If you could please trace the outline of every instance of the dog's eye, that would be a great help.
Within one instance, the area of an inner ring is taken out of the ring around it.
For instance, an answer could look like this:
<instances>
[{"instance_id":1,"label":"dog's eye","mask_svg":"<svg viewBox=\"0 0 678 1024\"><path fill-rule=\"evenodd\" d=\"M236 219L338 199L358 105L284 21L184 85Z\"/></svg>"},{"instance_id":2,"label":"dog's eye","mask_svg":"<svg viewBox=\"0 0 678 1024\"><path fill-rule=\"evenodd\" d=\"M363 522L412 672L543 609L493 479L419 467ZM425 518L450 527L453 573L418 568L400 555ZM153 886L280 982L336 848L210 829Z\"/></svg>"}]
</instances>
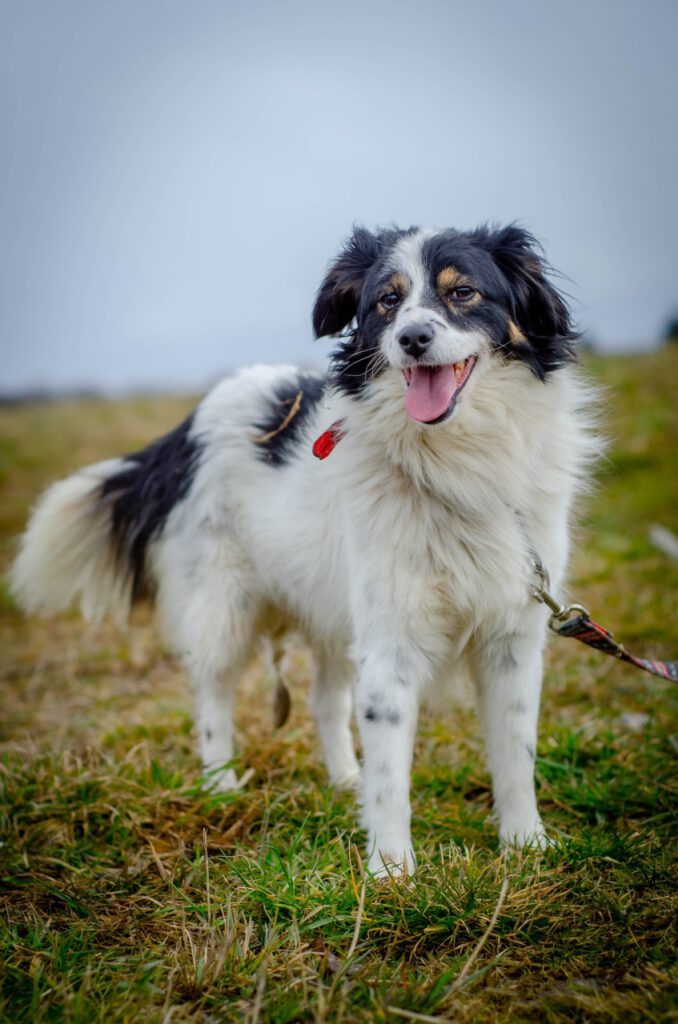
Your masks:
<instances>
[{"instance_id":1,"label":"dog's eye","mask_svg":"<svg viewBox=\"0 0 678 1024\"><path fill-rule=\"evenodd\" d=\"M448 293L448 297L454 302L465 302L477 295L477 290L470 286L459 286Z\"/></svg>"},{"instance_id":2,"label":"dog's eye","mask_svg":"<svg viewBox=\"0 0 678 1024\"><path fill-rule=\"evenodd\" d=\"M393 309L400 303L400 296L395 292L389 292L382 296L379 301L380 305L388 310Z\"/></svg>"}]
</instances>

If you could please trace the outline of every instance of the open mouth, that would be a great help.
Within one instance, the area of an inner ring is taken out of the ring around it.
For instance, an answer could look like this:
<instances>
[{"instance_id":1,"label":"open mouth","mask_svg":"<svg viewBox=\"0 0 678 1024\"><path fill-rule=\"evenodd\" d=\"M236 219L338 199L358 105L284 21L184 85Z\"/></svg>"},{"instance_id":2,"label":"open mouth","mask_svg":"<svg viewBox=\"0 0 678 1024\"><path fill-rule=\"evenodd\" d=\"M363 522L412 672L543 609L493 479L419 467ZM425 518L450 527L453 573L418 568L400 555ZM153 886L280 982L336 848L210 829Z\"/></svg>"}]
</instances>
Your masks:
<instances>
[{"instance_id":1,"label":"open mouth","mask_svg":"<svg viewBox=\"0 0 678 1024\"><path fill-rule=\"evenodd\" d=\"M472 372L477 361L477 355L472 355L466 359L453 364L438 366L417 365L402 369L407 388L405 395L405 404L408 414L416 421L429 424L440 423L449 417L454 409L458 398Z\"/></svg>"}]
</instances>

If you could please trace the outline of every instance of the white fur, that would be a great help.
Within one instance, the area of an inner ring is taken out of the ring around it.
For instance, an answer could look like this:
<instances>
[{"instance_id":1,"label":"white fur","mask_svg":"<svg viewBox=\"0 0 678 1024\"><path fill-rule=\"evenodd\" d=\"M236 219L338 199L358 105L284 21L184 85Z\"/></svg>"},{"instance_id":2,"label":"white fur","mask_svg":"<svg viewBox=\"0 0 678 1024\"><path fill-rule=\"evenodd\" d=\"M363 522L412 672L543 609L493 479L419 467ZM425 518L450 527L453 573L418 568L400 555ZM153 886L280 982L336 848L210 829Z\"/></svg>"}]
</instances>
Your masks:
<instances>
[{"instance_id":1,"label":"white fur","mask_svg":"<svg viewBox=\"0 0 678 1024\"><path fill-rule=\"evenodd\" d=\"M131 593L130 578L119 573L111 547L108 515L106 509L95 504L94 497L103 480L124 468L124 459L111 459L87 467L66 479L52 485L42 496L33 511L29 525L22 539L21 551L12 568L12 591L26 611L52 614L77 602L87 619L98 622L108 613L113 613L120 623L127 618Z\"/></svg>"},{"instance_id":2,"label":"white fur","mask_svg":"<svg viewBox=\"0 0 678 1024\"><path fill-rule=\"evenodd\" d=\"M543 384L521 362L504 362L483 343L475 371L450 420L432 428L412 421L403 410L404 382L397 365L385 370L358 401L332 393L311 414L295 456L286 466L273 467L258 459L254 424L264 416L274 383L294 378L292 368L255 367L219 384L199 405L191 431L205 445L191 488L173 510L150 552L160 620L166 634L187 665L195 695L197 728L203 765L217 785L233 785L232 709L237 682L261 633L292 627L301 631L315 653L319 672L311 696L330 779L337 785L355 785L360 774L349 731L353 689L363 754L362 804L371 872L414 870L410 831L409 778L419 702L428 692L455 684L455 675L470 672L477 686L502 841L525 843L544 834L535 801L533 770L546 613L533 599L527 535L550 571L553 590L560 594L568 552L568 520L572 501L595 446L588 431L588 390L572 368L557 370ZM77 600L88 617L98 618L107 607L118 611L129 602L129 583L114 569L104 510L91 502L97 483L120 462L92 466L48 491L35 512L13 571L13 591L27 608L51 611ZM311 456L312 440L339 418L345 419L347 434L325 462Z\"/></svg>"}]
</instances>

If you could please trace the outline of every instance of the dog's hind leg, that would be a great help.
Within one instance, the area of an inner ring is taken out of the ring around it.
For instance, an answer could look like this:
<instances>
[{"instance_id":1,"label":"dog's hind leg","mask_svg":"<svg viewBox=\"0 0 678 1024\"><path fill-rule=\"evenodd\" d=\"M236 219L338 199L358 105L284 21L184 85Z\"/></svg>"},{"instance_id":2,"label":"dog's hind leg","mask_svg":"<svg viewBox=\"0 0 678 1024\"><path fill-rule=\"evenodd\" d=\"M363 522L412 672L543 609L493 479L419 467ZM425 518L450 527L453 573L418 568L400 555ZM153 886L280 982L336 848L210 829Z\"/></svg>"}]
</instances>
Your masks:
<instances>
[{"instance_id":1,"label":"dog's hind leg","mask_svg":"<svg viewBox=\"0 0 678 1024\"><path fill-rule=\"evenodd\" d=\"M273 707L273 729L281 728L287 722L291 708L291 698L286 679L288 672L289 650L289 637L286 633L266 635L262 638L262 654L268 675L275 687Z\"/></svg>"},{"instance_id":2,"label":"dog's hind leg","mask_svg":"<svg viewBox=\"0 0 678 1024\"><path fill-rule=\"evenodd\" d=\"M229 659L228 664L196 664L190 655L188 660L195 710L195 722L206 788L210 789L227 790L237 787L237 778L232 763L234 755L233 730L233 719L235 696L238 681L247 664L249 651L245 654L241 647L236 653L231 645L228 649Z\"/></svg>"},{"instance_id":3,"label":"dog's hind leg","mask_svg":"<svg viewBox=\"0 0 678 1024\"><path fill-rule=\"evenodd\" d=\"M196 728L206 787L229 790L238 784L232 762L234 755L233 730L233 713L237 683L253 654L253 637L256 605L248 591L246 574L234 570L232 561L214 546L206 557L193 546L194 559L181 566L175 558L171 576L162 577L158 601L162 622L170 640L188 670L194 698Z\"/></svg>"},{"instance_id":4,"label":"dog's hind leg","mask_svg":"<svg viewBox=\"0 0 678 1024\"><path fill-rule=\"evenodd\" d=\"M354 747L350 724L352 712L352 690L355 671L353 663L342 653L316 649L314 653L317 669L311 692L310 703L317 725L330 782L336 787L342 789L356 788L360 780L360 770Z\"/></svg>"}]
</instances>

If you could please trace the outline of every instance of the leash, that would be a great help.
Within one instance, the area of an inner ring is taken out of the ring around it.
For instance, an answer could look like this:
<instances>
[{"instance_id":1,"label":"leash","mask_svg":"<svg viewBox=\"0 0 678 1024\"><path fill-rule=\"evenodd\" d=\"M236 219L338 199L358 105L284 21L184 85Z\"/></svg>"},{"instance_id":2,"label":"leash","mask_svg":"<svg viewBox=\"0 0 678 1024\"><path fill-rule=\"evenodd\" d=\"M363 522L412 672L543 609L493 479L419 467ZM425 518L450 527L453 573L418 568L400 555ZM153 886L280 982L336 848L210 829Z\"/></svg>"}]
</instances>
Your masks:
<instances>
[{"instance_id":1,"label":"leash","mask_svg":"<svg viewBox=\"0 0 678 1024\"><path fill-rule=\"evenodd\" d=\"M532 589L533 598L544 604L552 611L548 626L558 636L577 639L588 646L657 676L669 680L678 680L678 662L643 659L630 654L623 645L614 640L613 633L593 620L588 610L578 603L565 606L558 603L548 590L550 583L548 573L538 556L532 552L532 564L539 583Z\"/></svg>"},{"instance_id":2,"label":"leash","mask_svg":"<svg viewBox=\"0 0 678 1024\"><path fill-rule=\"evenodd\" d=\"M593 648L661 678L678 681L678 661L664 661L639 658L629 653L623 645L614 640L613 633L592 619L588 610L580 604L562 605L549 592L550 582L549 575L533 545L521 514L518 509L513 509L529 550L533 569L538 581L532 588L532 596L551 610L551 615L548 624L551 631L560 637L573 638ZM336 421L316 439L312 447L313 454L320 460L327 458L346 433L345 421L341 419Z\"/></svg>"}]
</instances>

